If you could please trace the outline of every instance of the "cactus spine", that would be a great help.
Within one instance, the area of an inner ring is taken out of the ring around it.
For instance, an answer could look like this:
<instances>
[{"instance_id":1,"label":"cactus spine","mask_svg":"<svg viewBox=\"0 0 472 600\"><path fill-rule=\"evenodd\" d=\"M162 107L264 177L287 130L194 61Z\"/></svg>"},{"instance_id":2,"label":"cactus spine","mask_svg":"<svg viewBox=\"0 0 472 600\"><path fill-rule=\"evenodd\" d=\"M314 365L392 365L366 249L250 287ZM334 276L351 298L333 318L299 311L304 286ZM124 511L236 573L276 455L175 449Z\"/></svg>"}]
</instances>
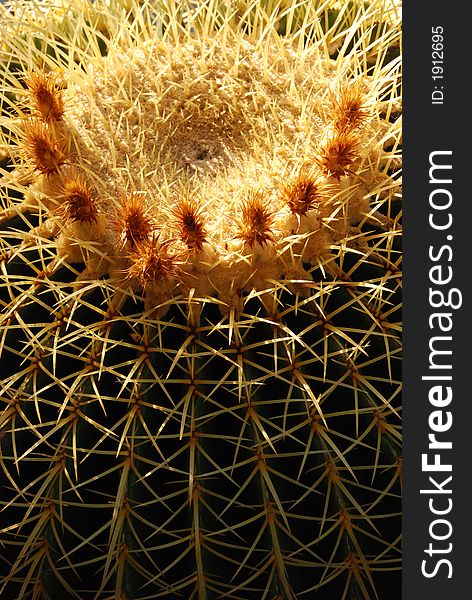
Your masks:
<instances>
[{"instance_id":1,"label":"cactus spine","mask_svg":"<svg viewBox=\"0 0 472 600\"><path fill-rule=\"evenodd\" d=\"M0 533L2 545L0 591L6 598L95 599L197 598L202 599L395 598L399 597L401 467L400 406L400 287L401 107L400 14L396 3L387 0L367 2L193 2L53 0L26 4L17 0L2 8L1 89L2 261L0 344L2 372Z\"/></svg>"}]
</instances>

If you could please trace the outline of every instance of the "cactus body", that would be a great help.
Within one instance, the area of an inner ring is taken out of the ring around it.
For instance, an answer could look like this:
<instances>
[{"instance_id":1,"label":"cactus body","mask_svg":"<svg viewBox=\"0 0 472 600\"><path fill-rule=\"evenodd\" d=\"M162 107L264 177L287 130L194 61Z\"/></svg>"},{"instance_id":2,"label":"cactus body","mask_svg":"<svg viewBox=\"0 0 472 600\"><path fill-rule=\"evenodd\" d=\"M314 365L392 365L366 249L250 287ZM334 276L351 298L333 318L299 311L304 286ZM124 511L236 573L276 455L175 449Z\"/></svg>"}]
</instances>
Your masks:
<instances>
[{"instance_id":1,"label":"cactus body","mask_svg":"<svg viewBox=\"0 0 472 600\"><path fill-rule=\"evenodd\" d=\"M0 68L2 72L2 184L1 383L0 526L2 548L0 593L7 598L100 599L195 598L202 599L393 598L399 597L401 466L400 417L400 103L399 16L394 3L242 2L74 2L12 3L4 11Z\"/></svg>"}]
</instances>

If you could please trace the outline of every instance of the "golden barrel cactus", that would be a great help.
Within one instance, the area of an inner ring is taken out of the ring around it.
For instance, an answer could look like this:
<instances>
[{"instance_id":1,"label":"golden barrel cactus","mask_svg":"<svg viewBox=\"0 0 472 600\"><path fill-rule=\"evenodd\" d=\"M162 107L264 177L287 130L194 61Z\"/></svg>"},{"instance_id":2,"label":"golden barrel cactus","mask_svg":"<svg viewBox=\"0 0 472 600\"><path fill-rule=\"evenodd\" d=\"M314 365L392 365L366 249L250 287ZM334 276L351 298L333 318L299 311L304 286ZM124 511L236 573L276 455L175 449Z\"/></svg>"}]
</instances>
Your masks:
<instances>
[{"instance_id":1,"label":"golden barrel cactus","mask_svg":"<svg viewBox=\"0 0 472 600\"><path fill-rule=\"evenodd\" d=\"M0 9L2 279L0 285L1 436L0 459L0 592L6 598L65 599L232 598L237 599L398 598L400 570L401 454L400 428L401 282L401 98L400 9L397 2L267 1L50 0L42 2L12 0Z\"/></svg>"}]
</instances>

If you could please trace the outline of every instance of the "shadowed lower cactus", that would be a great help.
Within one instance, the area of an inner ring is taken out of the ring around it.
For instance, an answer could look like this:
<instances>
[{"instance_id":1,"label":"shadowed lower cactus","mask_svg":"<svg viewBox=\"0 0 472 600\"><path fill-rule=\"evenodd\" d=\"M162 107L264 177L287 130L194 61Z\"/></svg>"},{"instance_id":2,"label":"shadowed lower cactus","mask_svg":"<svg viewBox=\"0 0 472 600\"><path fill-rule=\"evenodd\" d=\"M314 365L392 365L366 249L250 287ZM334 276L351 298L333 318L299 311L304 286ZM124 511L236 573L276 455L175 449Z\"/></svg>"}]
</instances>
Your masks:
<instances>
[{"instance_id":1,"label":"shadowed lower cactus","mask_svg":"<svg viewBox=\"0 0 472 600\"><path fill-rule=\"evenodd\" d=\"M12 2L1 10L2 242L1 320L0 593L5 598L89 599L214 598L285 600L298 598L385 599L400 596L400 231L400 16L393 2L161 2L64 0L39 3Z\"/></svg>"}]
</instances>

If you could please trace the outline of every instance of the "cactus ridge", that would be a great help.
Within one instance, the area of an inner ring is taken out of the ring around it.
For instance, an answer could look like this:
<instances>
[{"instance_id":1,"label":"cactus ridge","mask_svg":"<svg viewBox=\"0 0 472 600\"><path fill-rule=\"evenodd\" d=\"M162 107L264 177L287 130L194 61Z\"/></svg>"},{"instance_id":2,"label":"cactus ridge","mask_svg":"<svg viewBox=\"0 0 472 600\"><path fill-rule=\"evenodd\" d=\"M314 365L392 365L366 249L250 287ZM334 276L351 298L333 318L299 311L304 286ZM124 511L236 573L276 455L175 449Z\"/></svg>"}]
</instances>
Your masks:
<instances>
[{"instance_id":1,"label":"cactus ridge","mask_svg":"<svg viewBox=\"0 0 472 600\"><path fill-rule=\"evenodd\" d=\"M398 598L401 561L401 109L400 12L394 1L338 2L191 2L53 0L26 3L15 0L2 8L0 173L2 177L1 208L0 358L2 367L0 434L0 534L4 550L0 565L0 595L13 598L143 599L163 597L210 599Z\"/></svg>"}]
</instances>

